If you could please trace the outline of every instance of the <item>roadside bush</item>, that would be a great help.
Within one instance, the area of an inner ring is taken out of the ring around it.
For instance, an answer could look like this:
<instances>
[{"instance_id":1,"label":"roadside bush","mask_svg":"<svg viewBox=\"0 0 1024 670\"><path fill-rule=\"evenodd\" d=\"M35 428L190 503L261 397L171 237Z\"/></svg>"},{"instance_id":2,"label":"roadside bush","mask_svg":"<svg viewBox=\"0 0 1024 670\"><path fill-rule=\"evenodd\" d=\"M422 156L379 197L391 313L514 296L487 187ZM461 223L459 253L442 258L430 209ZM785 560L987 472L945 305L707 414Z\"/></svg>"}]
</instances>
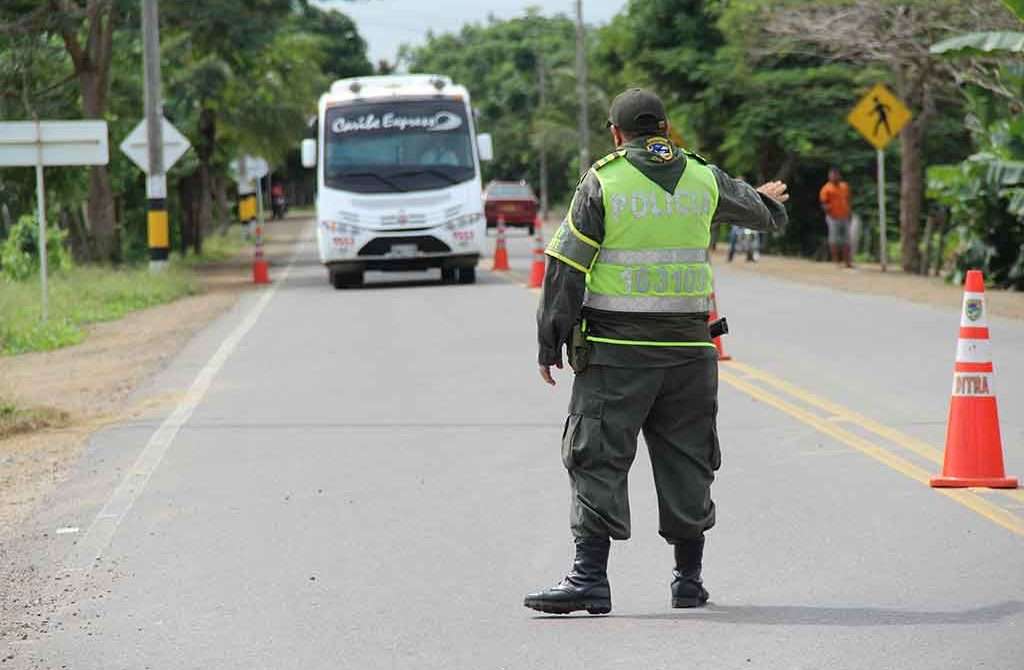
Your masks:
<instances>
[{"instance_id":1,"label":"roadside bush","mask_svg":"<svg viewBox=\"0 0 1024 670\"><path fill-rule=\"evenodd\" d=\"M0 249L0 272L11 281L23 281L37 274L39 262L39 248L38 223L35 215L23 215L11 229L7 238ZM49 271L67 271L71 266L71 257L65 245L66 233L55 226L47 226L47 257Z\"/></svg>"}]
</instances>

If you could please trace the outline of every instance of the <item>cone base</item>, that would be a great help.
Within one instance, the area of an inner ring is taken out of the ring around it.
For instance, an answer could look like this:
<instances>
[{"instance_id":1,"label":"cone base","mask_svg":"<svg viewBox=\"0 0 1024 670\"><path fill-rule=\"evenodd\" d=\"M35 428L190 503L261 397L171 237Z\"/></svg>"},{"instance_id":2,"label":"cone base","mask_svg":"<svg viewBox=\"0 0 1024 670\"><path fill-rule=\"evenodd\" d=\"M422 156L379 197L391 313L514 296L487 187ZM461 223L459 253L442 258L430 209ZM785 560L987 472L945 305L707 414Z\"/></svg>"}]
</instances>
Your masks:
<instances>
[{"instance_id":1,"label":"cone base","mask_svg":"<svg viewBox=\"0 0 1024 670\"><path fill-rule=\"evenodd\" d=\"M720 354L718 358L719 361L728 361L732 360L732 356L727 354Z\"/></svg>"},{"instance_id":2,"label":"cone base","mask_svg":"<svg viewBox=\"0 0 1024 670\"><path fill-rule=\"evenodd\" d=\"M492 271L506 271L510 270L508 255L506 250L502 249L498 249L495 253L492 264Z\"/></svg>"},{"instance_id":3,"label":"cone base","mask_svg":"<svg viewBox=\"0 0 1024 670\"><path fill-rule=\"evenodd\" d=\"M1009 477L964 477L938 476L930 479L930 486L936 488L959 488L978 487L1008 489L1013 489L1018 488L1018 479Z\"/></svg>"},{"instance_id":4,"label":"cone base","mask_svg":"<svg viewBox=\"0 0 1024 670\"><path fill-rule=\"evenodd\" d=\"M268 263L264 260L254 261L253 268L253 280L255 284L269 284L270 282L268 268Z\"/></svg>"}]
</instances>

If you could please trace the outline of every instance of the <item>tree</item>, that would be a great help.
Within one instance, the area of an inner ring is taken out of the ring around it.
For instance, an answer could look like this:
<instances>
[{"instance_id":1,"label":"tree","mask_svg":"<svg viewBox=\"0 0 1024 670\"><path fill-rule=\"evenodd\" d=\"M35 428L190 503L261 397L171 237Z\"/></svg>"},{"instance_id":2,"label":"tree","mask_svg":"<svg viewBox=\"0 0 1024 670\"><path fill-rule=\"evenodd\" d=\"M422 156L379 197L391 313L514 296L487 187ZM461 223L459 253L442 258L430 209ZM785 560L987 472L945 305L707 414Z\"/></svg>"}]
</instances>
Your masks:
<instances>
[{"instance_id":1,"label":"tree","mask_svg":"<svg viewBox=\"0 0 1024 670\"><path fill-rule=\"evenodd\" d=\"M181 64L175 75L168 78L167 95L179 97L178 110L195 116L194 149L199 162L193 177L196 181L195 198L198 204L197 218L192 235L198 252L203 234L212 227L214 162L218 144L218 126L221 116L233 112L225 95L231 82L235 82L246 73L259 73L259 56L289 15L291 4L288 0L212 0L200 3L167 3L162 9L161 23L168 27L168 37L175 37L173 51L169 51Z\"/></svg>"},{"instance_id":2,"label":"tree","mask_svg":"<svg viewBox=\"0 0 1024 670\"><path fill-rule=\"evenodd\" d=\"M580 175L576 147L576 102L574 64L575 27L573 21L563 15L546 18L530 9L525 16L507 20L490 19L486 24L467 24L458 34L428 35L426 43L417 48L403 47L401 58L410 71L446 74L469 89L479 116L479 128L495 135L496 159L484 167L485 179L527 179L535 185L539 183L539 148L545 148L549 165L551 197L555 202L567 200ZM608 101L600 87L591 87L592 156L609 149L603 127ZM545 105L540 107L539 74L541 66L546 73L547 89Z\"/></svg>"},{"instance_id":3,"label":"tree","mask_svg":"<svg viewBox=\"0 0 1024 670\"><path fill-rule=\"evenodd\" d=\"M60 39L72 64L74 75L78 82L83 117L91 119L104 119L107 107L114 32L121 16L125 0L10 0L0 9L1 31L8 33L22 32L32 35L52 35ZM114 198L108 166L100 165L89 167L88 224L92 231L93 251L98 259L111 260L118 258Z\"/></svg>"},{"instance_id":4,"label":"tree","mask_svg":"<svg viewBox=\"0 0 1024 670\"><path fill-rule=\"evenodd\" d=\"M922 153L926 131L936 112L936 100L953 75L947 63L929 52L929 46L953 30L1003 27L1012 17L994 0L980 0L970 3L954 0L849 0L829 4L807 1L787 4L782 12L758 2L768 40L760 53L767 55L812 48L812 54L824 54L841 61L882 66L891 74L897 93L916 115L900 134L901 153L900 224L902 266L905 271L917 272L920 265L918 244L924 185Z\"/></svg>"},{"instance_id":5,"label":"tree","mask_svg":"<svg viewBox=\"0 0 1024 670\"><path fill-rule=\"evenodd\" d=\"M874 162L872 152L843 119L850 92L878 73L828 60L819 55L787 55L755 60L748 55L763 41L759 18L748 2L712 3L688 0L633 1L602 30L595 54L600 77L611 94L629 86L647 86L658 92L665 101L678 141L752 183L782 178L790 183L790 224L777 242L785 251L814 254L824 242L824 229L817 194L828 166L837 165L853 178ZM870 206L871 195L855 187L855 206Z\"/></svg>"},{"instance_id":6,"label":"tree","mask_svg":"<svg viewBox=\"0 0 1024 670\"><path fill-rule=\"evenodd\" d=\"M961 228L963 240L953 279L959 281L968 268L982 268L988 279L1000 284L1024 289L1024 103L1024 74L1020 67L1020 55L1024 50L1024 33L1017 31L989 31L953 36L931 47L930 53L949 59L959 88L964 94L969 110L965 124L971 131L975 153L957 165L934 165L928 168L928 196L948 210L950 219ZM1006 2L1019 19L1024 19L1024 2Z\"/></svg>"},{"instance_id":7,"label":"tree","mask_svg":"<svg viewBox=\"0 0 1024 670\"><path fill-rule=\"evenodd\" d=\"M366 55L367 47L365 40L360 36L352 19L336 10L324 10L309 3L300 8L293 19L293 30L318 38L320 69L329 81L347 77L370 75L374 70Z\"/></svg>"}]
</instances>

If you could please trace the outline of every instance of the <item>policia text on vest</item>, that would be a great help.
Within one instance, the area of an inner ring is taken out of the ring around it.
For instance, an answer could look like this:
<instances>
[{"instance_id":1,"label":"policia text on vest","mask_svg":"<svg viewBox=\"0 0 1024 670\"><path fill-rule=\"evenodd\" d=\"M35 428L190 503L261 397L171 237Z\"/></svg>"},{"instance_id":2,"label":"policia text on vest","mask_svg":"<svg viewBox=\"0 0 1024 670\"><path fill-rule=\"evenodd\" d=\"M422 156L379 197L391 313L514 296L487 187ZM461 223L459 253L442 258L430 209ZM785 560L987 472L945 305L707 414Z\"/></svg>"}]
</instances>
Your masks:
<instances>
[{"instance_id":1,"label":"policia text on vest","mask_svg":"<svg viewBox=\"0 0 1024 670\"><path fill-rule=\"evenodd\" d=\"M722 458L717 435L717 355L706 322L713 275L707 252L712 224L733 224L774 232L786 224L786 185L774 181L757 189L730 177L701 157L673 146L667 138L668 124L661 101L650 92L632 88L612 101L609 125L618 150L596 162L580 182L568 213L545 252L550 256L537 317L540 373L552 385L551 366L561 367L563 346L576 373L561 449L572 492L570 523L577 555L569 574L554 587L526 595L525 606L548 613L610 612L611 600L606 571L610 540L630 538L627 478L641 430L650 451L659 506L659 533L674 547L676 563L671 584L672 606L697 607L708 600L700 578L705 531L715 524L715 508L709 491Z\"/></svg>"}]
</instances>

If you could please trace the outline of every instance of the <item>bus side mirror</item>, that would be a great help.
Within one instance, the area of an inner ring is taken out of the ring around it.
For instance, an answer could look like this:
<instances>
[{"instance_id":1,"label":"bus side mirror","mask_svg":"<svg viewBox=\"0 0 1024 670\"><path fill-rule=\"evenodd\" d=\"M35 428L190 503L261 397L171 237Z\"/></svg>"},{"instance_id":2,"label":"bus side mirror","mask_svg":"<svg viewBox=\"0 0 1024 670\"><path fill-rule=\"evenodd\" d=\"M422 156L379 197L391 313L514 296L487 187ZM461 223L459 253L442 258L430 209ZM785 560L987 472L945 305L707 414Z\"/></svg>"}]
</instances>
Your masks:
<instances>
[{"instance_id":1,"label":"bus side mirror","mask_svg":"<svg viewBox=\"0 0 1024 670\"><path fill-rule=\"evenodd\" d=\"M493 160L493 147L492 136L488 133L484 133L477 136L477 141L479 157L480 161L489 161Z\"/></svg>"},{"instance_id":2,"label":"bus side mirror","mask_svg":"<svg viewBox=\"0 0 1024 670\"><path fill-rule=\"evenodd\" d=\"M303 167L310 168L315 168L317 163L317 143L315 139L304 139L301 144L301 160Z\"/></svg>"}]
</instances>

